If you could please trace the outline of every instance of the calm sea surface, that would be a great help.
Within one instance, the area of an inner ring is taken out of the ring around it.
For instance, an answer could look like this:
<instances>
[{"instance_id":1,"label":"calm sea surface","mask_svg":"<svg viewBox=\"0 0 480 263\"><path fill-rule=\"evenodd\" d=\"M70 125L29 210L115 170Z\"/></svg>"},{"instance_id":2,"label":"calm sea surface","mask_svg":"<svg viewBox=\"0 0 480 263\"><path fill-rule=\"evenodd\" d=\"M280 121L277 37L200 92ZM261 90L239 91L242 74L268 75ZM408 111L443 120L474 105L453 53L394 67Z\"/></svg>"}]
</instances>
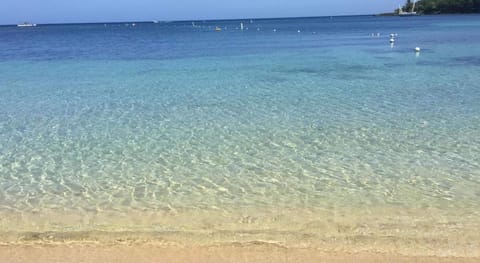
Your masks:
<instances>
[{"instance_id":1,"label":"calm sea surface","mask_svg":"<svg viewBox=\"0 0 480 263\"><path fill-rule=\"evenodd\" d=\"M480 15L466 16L372 17L349 17L188 22L120 24L43 25L33 28L0 27L0 242L32 241L107 240L127 236L131 240L211 244L217 242L272 242L289 246L378 250L449 255L480 255L480 60ZM394 46L389 43L390 33L398 34ZM417 46L423 50L417 54L413 51Z\"/></svg>"}]
</instances>

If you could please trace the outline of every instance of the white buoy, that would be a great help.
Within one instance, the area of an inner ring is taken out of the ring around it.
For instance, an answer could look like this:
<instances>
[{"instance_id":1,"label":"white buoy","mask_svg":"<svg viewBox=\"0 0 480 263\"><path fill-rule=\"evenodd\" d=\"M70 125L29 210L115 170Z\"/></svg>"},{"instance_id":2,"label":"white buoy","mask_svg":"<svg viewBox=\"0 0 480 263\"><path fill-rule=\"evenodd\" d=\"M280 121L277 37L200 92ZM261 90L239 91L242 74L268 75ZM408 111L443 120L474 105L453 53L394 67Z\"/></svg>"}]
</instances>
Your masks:
<instances>
[{"instance_id":1,"label":"white buoy","mask_svg":"<svg viewBox=\"0 0 480 263\"><path fill-rule=\"evenodd\" d=\"M394 43L395 41L395 39L394 38L390 38L390 43Z\"/></svg>"},{"instance_id":2,"label":"white buoy","mask_svg":"<svg viewBox=\"0 0 480 263\"><path fill-rule=\"evenodd\" d=\"M390 36L392 38L396 37L395 36L395 34L391 33Z\"/></svg>"},{"instance_id":3,"label":"white buoy","mask_svg":"<svg viewBox=\"0 0 480 263\"><path fill-rule=\"evenodd\" d=\"M414 49L416 53L417 53L421 51L420 47L417 47Z\"/></svg>"},{"instance_id":4,"label":"white buoy","mask_svg":"<svg viewBox=\"0 0 480 263\"><path fill-rule=\"evenodd\" d=\"M302 30L298 30L297 33L300 33L301 31Z\"/></svg>"}]
</instances>

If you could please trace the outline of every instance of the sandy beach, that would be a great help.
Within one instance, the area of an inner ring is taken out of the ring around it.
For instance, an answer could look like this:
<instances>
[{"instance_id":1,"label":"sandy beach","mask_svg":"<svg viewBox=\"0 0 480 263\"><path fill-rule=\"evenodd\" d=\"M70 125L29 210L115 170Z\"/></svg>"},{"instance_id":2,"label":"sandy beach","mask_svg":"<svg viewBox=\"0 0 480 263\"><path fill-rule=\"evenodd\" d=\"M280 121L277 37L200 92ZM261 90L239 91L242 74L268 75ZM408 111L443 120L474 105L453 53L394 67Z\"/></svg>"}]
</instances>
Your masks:
<instances>
[{"instance_id":1,"label":"sandy beach","mask_svg":"<svg viewBox=\"0 0 480 263\"><path fill-rule=\"evenodd\" d=\"M31 244L18 246L6 245L0 246L0 262L20 263L33 262L41 263L66 262L114 262L118 263L125 262L134 262L138 263L155 262L274 262L336 262L340 263L349 262L392 262L396 263L419 262L429 263L440 262L444 263L451 262L480 262L480 258L450 257L410 256L370 252L362 252L356 253L324 251L311 249L289 249L273 245L259 244L235 244L222 246L196 247L165 246L152 244L128 245L119 245L107 246L95 244L84 244L38 245Z\"/></svg>"}]
</instances>

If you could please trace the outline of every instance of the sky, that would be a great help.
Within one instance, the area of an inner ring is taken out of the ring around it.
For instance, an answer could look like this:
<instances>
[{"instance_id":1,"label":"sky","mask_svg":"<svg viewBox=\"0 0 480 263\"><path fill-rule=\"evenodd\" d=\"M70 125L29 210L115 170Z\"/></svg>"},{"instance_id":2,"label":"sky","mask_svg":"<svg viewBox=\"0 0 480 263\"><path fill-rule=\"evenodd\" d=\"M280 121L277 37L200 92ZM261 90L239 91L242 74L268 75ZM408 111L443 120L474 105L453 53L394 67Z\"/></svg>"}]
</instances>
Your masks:
<instances>
[{"instance_id":1,"label":"sky","mask_svg":"<svg viewBox=\"0 0 480 263\"><path fill-rule=\"evenodd\" d=\"M58 23L144 21L157 20L161 21L219 19L250 18L291 17L310 16L325 16L371 14L392 11L406 0L263 0L239 0L235 1L229 0L0 0L0 24L15 24L27 21L34 23Z\"/></svg>"}]
</instances>

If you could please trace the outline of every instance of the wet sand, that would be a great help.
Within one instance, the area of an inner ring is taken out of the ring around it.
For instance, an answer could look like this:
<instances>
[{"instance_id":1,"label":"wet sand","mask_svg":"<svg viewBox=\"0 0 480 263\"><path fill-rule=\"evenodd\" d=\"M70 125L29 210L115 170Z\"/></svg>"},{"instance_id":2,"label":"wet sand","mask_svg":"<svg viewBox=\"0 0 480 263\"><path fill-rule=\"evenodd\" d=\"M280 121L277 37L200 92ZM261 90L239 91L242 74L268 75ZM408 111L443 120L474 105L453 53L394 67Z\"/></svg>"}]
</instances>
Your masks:
<instances>
[{"instance_id":1,"label":"wet sand","mask_svg":"<svg viewBox=\"0 0 480 263\"><path fill-rule=\"evenodd\" d=\"M39 244L19 245L0 245L0 262L20 263L29 262L43 263L64 262L113 262L117 263L126 262L142 263L147 262L253 262L336 262L340 263L347 262L391 262L395 263L420 262L430 263L437 262L480 262L480 258L454 257L408 256L403 255L369 252L350 253L343 251L323 251L315 249L294 249L273 245L252 243L248 244L237 244L217 246L184 246L166 246L151 244L102 245L98 244L82 244L44 245Z\"/></svg>"},{"instance_id":2,"label":"wet sand","mask_svg":"<svg viewBox=\"0 0 480 263\"><path fill-rule=\"evenodd\" d=\"M164 258L174 262L291 262L296 258L300 262L318 261L335 262L358 262L358 258L365 258L364 262L437 262L449 262L464 259L468 262L480 262L480 223L477 217L461 216L457 210L373 208L368 209L350 208L332 210L283 209L278 211L241 210L237 213L227 213L223 211L199 210L178 211L174 213L138 212L124 216L100 214L85 218L85 214L75 213L53 213L23 214L19 218L0 213L0 263L9 262L150 262L157 258ZM474 215L475 211L469 211L467 215Z\"/></svg>"}]
</instances>

